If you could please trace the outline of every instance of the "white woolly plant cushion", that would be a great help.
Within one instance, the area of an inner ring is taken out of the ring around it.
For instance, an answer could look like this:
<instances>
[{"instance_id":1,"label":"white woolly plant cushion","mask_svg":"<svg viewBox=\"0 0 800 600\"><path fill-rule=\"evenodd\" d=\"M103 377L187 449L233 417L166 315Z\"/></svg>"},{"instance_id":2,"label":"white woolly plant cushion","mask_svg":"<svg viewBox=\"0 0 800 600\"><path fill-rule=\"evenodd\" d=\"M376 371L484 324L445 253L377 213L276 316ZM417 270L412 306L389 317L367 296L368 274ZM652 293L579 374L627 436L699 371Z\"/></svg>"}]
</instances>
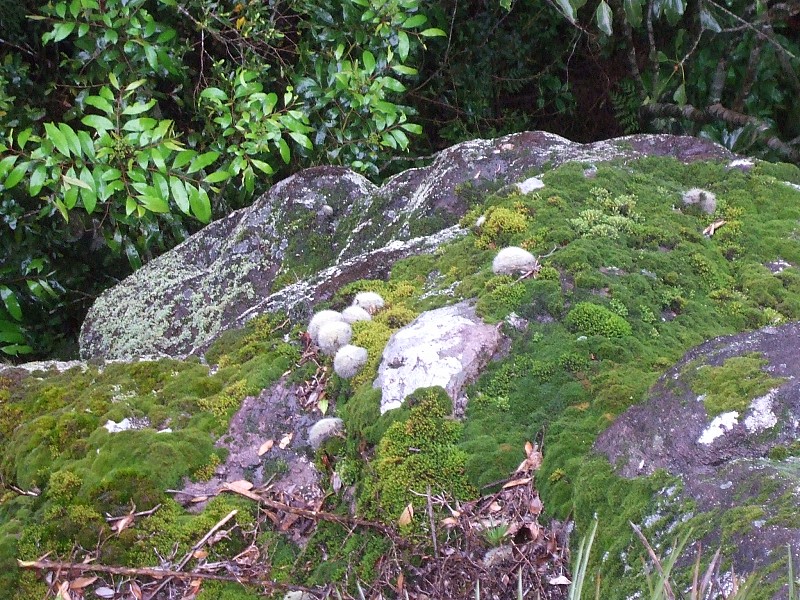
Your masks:
<instances>
[{"instance_id":1,"label":"white woolly plant cushion","mask_svg":"<svg viewBox=\"0 0 800 600\"><path fill-rule=\"evenodd\" d=\"M344 379L349 379L356 375L363 367L366 363L368 359L368 352L365 348L348 344L340 348L336 353L334 360L334 370L338 376Z\"/></svg>"},{"instance_id":2,"label":"white woolly plant cushion","mask_svg":"<svg viewBox=\"0 0 800 600\"><path fill-rule=\"evenodd\" d=\"M317 339L317 344L322 352L327 355L334 355L339 348L349 343L353 333L350 325L342 321L334 321L323 324L319 329Z\"/></svg>"},{"instance_id":3,"label":"white woolly plant cushion","mask_svg":"<svg viewBox=\"0 0 800 600\"><path fill-rule=\"evenodd\" d=\"M326 323L335 322L342 322L343 320L342 314L336 311L330 310L323 310L313 315L307 328L307 332L311 337L314 343L318 344L318 336L320 328Z\"/></svg>"},{"instance_id":4,"label":"white woolly plant cushion","mask_svg":"<svg viewBox=\"0 0 800 600\"><path fill-rule=\"evenodd\" d=\"M351 324L357 321L367 321L371 320L371 316L369 312L360 306L353 305L344 309L341 314L344 321Z\"/></svg>"},{"instance_id":5,"label":"white woolly plant cushion","mask_svg":"<svg viewBox=\"0 0 800 600\"><path fill-rule=\"evenodd\" d=\"M510 275L516 273L524 273L534 269L538 266L538 261L534 255L520 247L511 246L500 250L493 260L492 269L495 274L499 274Z\"/></svg>"},{"instance_id":6,"label":"white woolly plant cushion","mask_svg":"<svg viewBox=\"0 0 800 600\"><path fill-rule=\"evenodd\" d=\"M352 305L361 307L369 313L373 314L384 307L385 303L382 297L375 292L360 292L355 297Z\"/></svg>"}]
</instances>

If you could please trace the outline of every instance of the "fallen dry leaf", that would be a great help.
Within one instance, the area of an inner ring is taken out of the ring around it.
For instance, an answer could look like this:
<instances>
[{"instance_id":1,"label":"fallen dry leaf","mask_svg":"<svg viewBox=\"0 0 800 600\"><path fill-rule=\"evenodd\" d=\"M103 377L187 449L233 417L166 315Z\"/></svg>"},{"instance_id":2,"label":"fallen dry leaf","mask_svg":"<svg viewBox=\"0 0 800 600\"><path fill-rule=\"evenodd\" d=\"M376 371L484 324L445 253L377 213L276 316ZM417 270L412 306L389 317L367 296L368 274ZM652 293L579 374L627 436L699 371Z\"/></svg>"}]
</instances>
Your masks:
<instances>
[{"instance_id":1,"label":"fallen dry leaf","mask_svg":"<svg viewBox=\"0 0 800 600\"><path fill-rule=\"evenodd\" d=\"M502 489L506 489L517 486L524 485L530 482L532 478L530 477L526 477L524 478L516 479L508 482L504 484Z\"/></svg>"},{"instance_id":2,"label":"fallen dry leaf","mask_svg":"<svg viewBox=\"0 0 800 600\"><path fill-rule=\"evenodd\" d=\"M549 579L549 585L571 585L571 582L566 576L562 575L557 577Z\"/></svg>"},{"instance_id":3,"label":"fallen dry leaf","mask_svg":"<svg viewBox=\"0 0 800 600\"><path fill-rule=\"evenodd\" d=\"M447 517L447 518L442 519L441 524L445 526L446 527L456 527L459 523L459 521L455 518L451 517Z\"/></svg>"},{"instance_id":4,"label":"fallen dry leaf","mask_svg":"<svg viewBox=\"0 0 800 600\"><path fill-rule=\"evenodd\" d=\"M413 505L410 502L405 508L401 514L398 520L398 525L403 526L407 525L411 523L413 519L414 513Z\"/></svg>"},{"instance_id":5,"label":"fallen dry leaf","mask_svg":"<svg viewBox=\"0 0 800 600\"><path fill-rule=\"evenodd\" d=\"M491 513L497 512L503 509L502 508L502 507L498 502L494 501L489 505L488 510Z\"/></svg>"},{"instance_id":6,"label":"fallen dry leaf","mask_svg":"<svg viewBox=\"0 0 800 600\"><path fill-rule=\"evenodd\" d=\"M112 530L119 534L127 528L134 523L135 518L133 513L129 513L122 518L117 520L112 527Z\"/></svg>"},{"instance_id":7,"label":"fallen dry leaf","mask_svg":"<svg viewBox=\"0 0 800 600\"><path fill-rule=\"evenodd\" d=\"M58 593L55 600L72 600L72 596L69 592L70 582L68 581L63 581L59 587Z\"/></svg>"},{"instance_id":8,"label":"fallen dry leaf","mask_svg":"<svg viewBox=\"0 0 800 600\"><path fill-rule=\"evenodd\" d=\"M209 553L205 550L198 550L193 553L193 557L196 559L203 559L207 557Z\"/></svg>"},{"instance_id":9,"label":"fallen dry leaf","mask_svg":"<svg viewBox=\"0 0 800 600\"><path fill-rule=\"evenodd\" d=\"M292 440L294 434L293 432L289 432L283 436L279 444L279 448L281 449L285 449L288 447Z\"/></svg>"},{"instance_id":10,"label":"fallen dry leaf","mask_svg":"<svg viewBox=\"0 0 800 600\"><path fill-rule=\"evenodd\" d=\"M70 589L81 589L86 587L92 584L99 578L93 575L92 577L79 577L72 581L69 585Z\"/></svg>"},{"instance_id":11,"label":"fallen dry leaf","mask_svg":"<svg viewBox=\"0 0 800 600\"><path fill-rule=\"evenodd\" d=\"M274 444L274 440L271 439L266 441L259 447L258 454L259 457L263 455L268 452L272 448Z\"/></svg>"},{"instance_id":12,"label":"fallen dry leaf","mask_svg":"<svg viewBox=\"0 0 800 600\"><path fill-rule=\"evenodd\" d=\"M142 591L139 585L135 582L130 582L129 587L130 592L135 599L136 600L143 600L143 596Z\"/></svg>"},{"instance_id":13,"label":"fallen dry leaf","mask_svg":"<svg viewBox=\"0 0 800 600\"><path fill-rule=\"evenodd\" d=\"M531 513L538 516L542 513L543 509L543 504L541 500L537 494L531 501L529 507Z\"/></svg>"},{"instance_id":14,"label":"fallen dry leaf","mask_svg":"<svg viewBox=\"0 0 800 600\"><path fill-rule=\"evenodd\" d=\"M107 586L102 586L95 589L95 594L99 597L105 599L112 599L115 595L115 591Z\"/></svg>"},{"instance_id":15,"label":"fallen dry leaf","mask_svg":"<svg viewBox=\"0 0 800 600\"><path fill-rule=\"evenodd\" d=\"M242 481L238 481L236 482L224 483L220 490L227 490L241 495L256 501L260 501L261 497L249 490L253 487L250 482ZM249 484L249 486L243 484Z\"/></svg>"},{"instance_id":16,"label":"fallen dry leaf","mask_svg":"<svg viewBox=\"0 0 800 600\"><path fill-rule=\"evenodd\" d=\"M209 499L207 495L203 495L201 496L197 496L193 497L190 501L190 503L199 503L204 502Z\"/></svg>"},{"instance_id":17,"label":"fallen dry leaf","mask_svg":"<svg viewBox=\"0 0 800 600\"><path fill-rule=\"evenodd\" d=\"M717 229L726 224L726 220L718 220L713 222L703 230L703 234L709 237L713 236Z\"/></svg>"},{"instance_id":18,"label":"fallen dry leaf","mask_svg":"<svg viewBox=\"0 0 800 600\"><path fill-rule=\"evenodd\" d=\"M404 574L401 572L398 576L396 586L396 588L398 596L402 596L403 595L404 585Z\"/></svg>"}]
</instances>

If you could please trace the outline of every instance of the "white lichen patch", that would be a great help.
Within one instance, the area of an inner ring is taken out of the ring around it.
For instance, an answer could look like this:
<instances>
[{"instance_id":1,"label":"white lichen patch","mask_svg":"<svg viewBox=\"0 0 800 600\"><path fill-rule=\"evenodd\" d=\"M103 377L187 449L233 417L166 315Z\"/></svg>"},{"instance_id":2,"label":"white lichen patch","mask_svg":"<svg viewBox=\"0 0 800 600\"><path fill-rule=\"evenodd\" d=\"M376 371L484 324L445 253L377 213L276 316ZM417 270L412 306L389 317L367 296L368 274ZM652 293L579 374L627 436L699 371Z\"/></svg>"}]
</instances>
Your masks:
<instances>
[{"instance_id":1,"label":"white lichen patch","mask_svg":"<svg viewBox=\"0 0 800 600\"><path fill-rule=\"evenodd\" d=\"M777 417L773 411L773 399L779 389L776 388L769 391L767 394L752 401L749 414L744 418L744 425L750 433L756 433L774 427L777 423Z\"/></svg>"},{"instance_id":2,"label":"white lichen patch","mask_svg":"<svg viewBox=\"0 0 800 600\"><path fill-rule=\"evenodd\" d=\"M733 428L738 422L739 413L736 411L733 411L720 414L710 422L696 442L706 445L713 443L717 439Z\"/></svg>"}]
</instances>

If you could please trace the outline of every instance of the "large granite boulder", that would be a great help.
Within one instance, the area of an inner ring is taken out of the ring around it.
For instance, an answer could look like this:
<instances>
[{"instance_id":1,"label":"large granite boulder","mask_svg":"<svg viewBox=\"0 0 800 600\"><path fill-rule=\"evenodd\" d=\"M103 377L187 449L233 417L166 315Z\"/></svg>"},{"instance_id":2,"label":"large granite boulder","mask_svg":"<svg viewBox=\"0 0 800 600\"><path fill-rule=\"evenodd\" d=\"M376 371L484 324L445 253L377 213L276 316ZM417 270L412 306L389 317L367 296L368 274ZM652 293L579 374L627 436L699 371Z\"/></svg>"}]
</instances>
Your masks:
<instances>
[{"instance_id":1,"label":"large granite boulder","mask_svg":"<svg viewBox=\"0 0 800 600\"><path fill-rule=\"evenodd\" d=\"M628 478L650 475L661 468L681 479L683 489L678 496L667 499L670 504L692 506L696 512L705 512L718 518L733 509L750 511L727 542L733 550L732 567L738 573L747 573L785 560L787 543L797 552L800 547L800 465L800 444L800 324L793 323L711 340L693 349L663 375L649 393L645 403L630 408L596 439L595 449L607 456L618 472ZM718 527L713 527L706 546L720 543Z\"/></svg>"},{"instance_id":2,"label":"large granite boulder","mask_svg":"<svg viewBox=\"0 0 800 600\"><path fill-rule=\"evenodd\" d=\"M312 305L331 296L342 285L358 279L384 277L396 259L430 251L463 232L455 225L467 209L467 201L456 192L461 184L511 183L525 179L527 172L576 160L590 163L647 156L671 156L684 161L731 157L724 148L696 138L659 135L641 135L583 145L543 132L525 132L491 140L467 141L438 153L429 167L406 170L377 187L360 175L343 168L321 167L306 170L278 183L252 205L211 224L174 249L156 259L98 298L83 324L80 339L81 357L114 359L156 354L181 355L200 352L223 331L265 312L284 309L301 321Z\"/></svg>"}]
</instances>

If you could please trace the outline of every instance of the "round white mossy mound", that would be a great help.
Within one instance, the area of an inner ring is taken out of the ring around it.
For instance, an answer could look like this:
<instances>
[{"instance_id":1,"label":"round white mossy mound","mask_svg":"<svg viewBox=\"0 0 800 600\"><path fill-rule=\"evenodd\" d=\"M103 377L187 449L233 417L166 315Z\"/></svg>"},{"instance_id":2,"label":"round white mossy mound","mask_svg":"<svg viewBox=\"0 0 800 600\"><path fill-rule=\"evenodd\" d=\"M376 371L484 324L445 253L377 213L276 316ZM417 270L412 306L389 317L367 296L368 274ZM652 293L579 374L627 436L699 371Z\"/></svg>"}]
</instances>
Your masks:
<instances>
[{"instance_id":1,"label":"round white mossy mound","mask_svg":"<svg viewBox=\"0 0 800 600\"><path fill-rule=\"evenodd\" d=\"M525 273L534 270L538 265L538 261L534 255L520 247L512 246L500 250L493 260L492 269L495 274L501 275L510 275L516 273Z\"/></svg>"},{"instance_id":2,"label":"round white mossy mound","mask_svg":"<svg viewBox=\"0 0 800 600\"><path fill-rule=\"evenodd\" d=\"M369 312L360 306L354 306L350 306L344 309L341 314L344 321L351 324L357 321L367 321L371 320L371 316Z\"/></svg>"},{"instance_id":3,"label":"round white mossy mound","mask_svg":"<svg viewBox=\"0 0 800 600\"><path fill-rule=\"evenodd\" d=\"M326 323L337 322L343 322L343 317L341 313L331 310L323 310L313 315L307 328L307 332L311 337L314 343L318 344L318 336L320 328Z\"/></svg>"},{"instance_id":4,"label":"round white mossy mound","mask_svg":"<svg viewBox=\"0 0 800 600\"><path fill-rule=\"evenodd\" d=\"M334 355L339 348L349 343L353 333L350 325L342 321L331 321L323 324L319 329L317 337L317 344L322 352L327 355Z\"/></svg>"},{"instance_id":5,"label":"round white mossy mound","mask_svg":"<svg viewBox=\"0 0 800 600\"><path fill-rule=\"evenodd\" d=\"M349 379L356 375L363 367L366 363L368 359L368 352L365 348L348 344L341 347L336 353L334 360L334 370L338 376L344 379Z\"/></svg>"},{"instance_id":6,"label":"round white mossy mound","mask_svg":"<svg viewBox=\"0 0 800 600\"><path fill-rule=\"evenodd\" d=\"M709 191L699 188L692 188L683 194L682 200L685 205L698 205L701 210L706 214L713 214L716 210L717 203L715 194Z\"/></svg>"},{"instance_id":7,"label":"round white mossy mound","mask_svg":"<svg viewBox=\"0 0 800 600\"><path fill-rule=\"evenodd\" d=\"M370 314L373 314L384 307L385 303L383 298L375 292L360 292L355 297L353 301L353 306L357 306L362 308Z\"/></svg>"}]
</instances>

